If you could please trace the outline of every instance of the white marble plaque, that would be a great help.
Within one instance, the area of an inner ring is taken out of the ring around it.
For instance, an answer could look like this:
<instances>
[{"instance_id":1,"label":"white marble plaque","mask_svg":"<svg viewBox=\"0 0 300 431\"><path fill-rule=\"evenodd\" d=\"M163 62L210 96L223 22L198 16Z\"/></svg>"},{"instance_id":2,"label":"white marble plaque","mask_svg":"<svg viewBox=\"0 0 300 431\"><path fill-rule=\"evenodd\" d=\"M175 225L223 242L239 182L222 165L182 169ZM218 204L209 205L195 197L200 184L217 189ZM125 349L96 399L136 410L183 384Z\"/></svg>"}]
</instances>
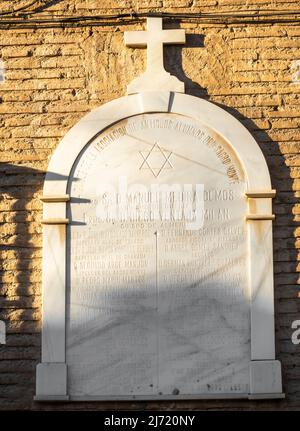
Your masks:
<instances>
[{"instance_id":1,"label":"white marble plaque","mask_svg":"<svg viewBox=\"0 0 300 431\"><path fill-rule=\"evenodd\" d=\"M182 115L158 113L131 117L112 126L87 145L79 156L71 174L68 191L71 197L68 216L70 220L67 232L67 305L66 359L68 364L68 392L71 397L140 397L234 394L247 394L249 389L250 333L250 298L246 225L245 220L247 205L244 196L246 185L242 167L228 143L217 134L200 123ZM197 206L197 190L202 191L203 206Z\"/></svg>"}]
</instances>

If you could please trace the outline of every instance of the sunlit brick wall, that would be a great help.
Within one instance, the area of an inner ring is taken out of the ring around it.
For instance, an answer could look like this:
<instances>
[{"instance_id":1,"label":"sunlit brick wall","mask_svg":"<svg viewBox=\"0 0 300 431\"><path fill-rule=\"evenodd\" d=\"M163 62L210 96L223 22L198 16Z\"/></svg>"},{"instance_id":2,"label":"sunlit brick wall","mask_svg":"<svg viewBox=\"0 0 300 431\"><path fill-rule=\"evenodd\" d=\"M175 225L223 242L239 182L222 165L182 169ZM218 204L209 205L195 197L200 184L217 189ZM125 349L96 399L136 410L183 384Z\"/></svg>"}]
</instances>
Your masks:
<instances>
[{"instance_id":1,"label":"sunlit brick wall","mask_svg":"<svg viewBox=\"0 0 300 431\"><path fill-rule=\"evenodd\" d=\"M8 27L0 30L0 148L1 152L0 183L0 319L5 321L7 329L7 345L0 345L0 409L56 409L131 408L262 409L275 408L279 409L300 408L300 345L291 344L292 322L300 318L299 276L300 152L300 25L295 22L276 24L204 24L199 21L185 19L174 22L166 19L165 28L185 28L187 35L187 44L183 47L172 46L165 49L165 68L185 82L187 94L204 98L225 108L243 123L257 140L266 158L277 195L274 201L274 257L276 312L276 335L277 357L282 361L285 401L209 401L100 403L40 404L34 402L35 366L40 361L41 347L41 314L42 204L39 198L42 192L44 176L50 157L62 137L81 117L92 109L126 93L126 85L145 69L146 50L125 48L123 40L123 31L144 28L144 20L137 23L60 28L14 29ZM39 11L39 15L100 15L122 12L181 12L240 13L263 9L291 11L300 7L298 0L249 0L190 1L184 0L118 1L64 0ZM9 10L28 1L0 1L0 10Z\"/></svg>"}]
</instances>

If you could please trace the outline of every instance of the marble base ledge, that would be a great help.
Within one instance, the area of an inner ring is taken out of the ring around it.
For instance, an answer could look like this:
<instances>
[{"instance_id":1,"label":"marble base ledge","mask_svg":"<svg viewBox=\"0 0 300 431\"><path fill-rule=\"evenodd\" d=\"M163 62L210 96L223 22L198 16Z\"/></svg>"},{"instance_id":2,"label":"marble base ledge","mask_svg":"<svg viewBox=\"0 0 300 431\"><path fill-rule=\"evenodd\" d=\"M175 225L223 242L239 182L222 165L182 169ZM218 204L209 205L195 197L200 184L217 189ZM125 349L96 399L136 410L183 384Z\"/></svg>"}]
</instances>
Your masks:
<instances>
[{"instance_id":1,"label":"marble base ledge","mask_svg":"<svg viewBox=\"0 0 300 431\"><path fill-rule=\"evenodd\" d=\"M41 402L55 402L70 401L70 397L66 395L67 396L36 396L38 395L34 396L34 401Z\"/></svg>"},{"instance_id":2,"label":"marble base ledge","mask_svg":"<svg viewBox=\"0 0 300 431\"><path fill-rule=\"evenodd\" d=\"M251 400L260 400L277 399L283 399L285 398L285 394L283 393L276 393L272 394L268 393L269 394L249 394L248 399Z\"/></svg>"},{"instance_id":3,"label":"marble base ledge","mask_svg":"<svg viewBox=\"0 0 300 431\"><path fill-rule=\"evenodd\" d=\"M88 396L84 397L78 396L70 396L70 401L130 401L134 400L141 401L151 401L184 400L195 400L231 399L248 399L248 394L233 394L224 393L220 394L201 394L191 395L187 394L171 395L141 395L133 396L135 395L127 396Z\"/></svg>"},{"instance_id":4,"label":"marble base ledge","mask_svg":"<svg viewBox=\"0 0 300 431\"><path fill-rule=\"evenodd\" d=\"M188 395L161 395L153 396L149 395L127 396L88 396L84 397L76 396L70 396L68 400L76 402L89 401L130 401L134 400L141 401L156 401L179 400L197 400L232 399L248 399L250 394L230 394L224 393L222 394L210 394Z\"/></svg>"}]
</instances>

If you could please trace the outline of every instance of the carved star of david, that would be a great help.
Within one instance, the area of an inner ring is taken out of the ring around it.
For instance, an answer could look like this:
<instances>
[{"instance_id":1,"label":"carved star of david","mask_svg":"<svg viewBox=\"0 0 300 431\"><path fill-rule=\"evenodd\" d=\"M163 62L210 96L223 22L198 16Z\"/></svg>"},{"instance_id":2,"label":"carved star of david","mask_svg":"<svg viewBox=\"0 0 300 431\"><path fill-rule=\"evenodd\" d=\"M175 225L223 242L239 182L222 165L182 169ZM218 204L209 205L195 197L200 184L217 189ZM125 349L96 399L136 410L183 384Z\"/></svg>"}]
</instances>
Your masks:
<instances>
[{"instance_id":1,"label":"carved star of david","mask_svg":"<svg viewBox=\"0 0 300 431\"><path fill-rule=\"evenodd\" d=\"M149 151L147 155L140 151L143 161L139 169L149 169L156 178L159 176L163 169L172 169L174 168L169 159L171 158L172 152L167 152L161 148L157 142L156 142Z\"/></svg>"}]
</instances>

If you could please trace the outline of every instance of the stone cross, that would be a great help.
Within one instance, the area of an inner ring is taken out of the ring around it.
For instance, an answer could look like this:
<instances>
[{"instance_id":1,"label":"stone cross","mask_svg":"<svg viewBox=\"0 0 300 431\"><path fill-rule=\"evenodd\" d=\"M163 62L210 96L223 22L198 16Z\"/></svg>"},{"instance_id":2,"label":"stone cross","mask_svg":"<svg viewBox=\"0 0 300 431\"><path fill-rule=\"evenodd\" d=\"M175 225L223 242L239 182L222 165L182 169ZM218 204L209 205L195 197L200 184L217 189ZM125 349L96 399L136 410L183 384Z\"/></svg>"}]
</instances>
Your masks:
<instances>
[{"instance_id":1,"label":"stone cross","mask_svg":"<svg viewBox=\"0 0 300 431\"><path fill-rule=\"evenodd\" d=\"M147 47L147 68L145 73L130 83L128 87L128 94L144 91L159 91L163 90L168 91L184 92L184 83L180 81L175 77L171 75L164 69L163 58L163 46L166 44L185 44L185 31L180 29L172 30L163 30L162 22L162 18L147 18L147 31L135 31L125 32L125 42L126 46L136 48L143 47Z\"/></svg>"}]
</instances>

